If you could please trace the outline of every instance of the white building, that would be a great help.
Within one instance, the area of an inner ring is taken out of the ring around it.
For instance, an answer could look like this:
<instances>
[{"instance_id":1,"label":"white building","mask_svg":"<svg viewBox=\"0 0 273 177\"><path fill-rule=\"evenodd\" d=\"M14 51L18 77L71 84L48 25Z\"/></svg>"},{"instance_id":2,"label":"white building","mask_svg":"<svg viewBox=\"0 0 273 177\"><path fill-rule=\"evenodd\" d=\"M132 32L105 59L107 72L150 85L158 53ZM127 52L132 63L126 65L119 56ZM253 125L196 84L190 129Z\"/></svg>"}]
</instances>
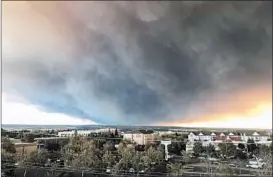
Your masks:
<instances>
[{"instance_id":1,"label":"white building","mask_svg":"<svg viewBox=\"0 0 273 177\"><path fill-rule=\"evenodd\" d=\"M186 145L186 152L190 152L191 154L193 152L194 142L193 141L189 141Z\"/></svg>"},{"instance_id":2,"label":"white building","mask_svg":"<svg viewBox=\"0 0 273 177\"><path fill-rule=\"evenodd\" d=\"M256 132L246 133L230 132L220 133L205 133L199 132L201 133L195 133L191 132L188 136L188 142L186 146L186 151L192 151L194 144L194 142L199 141L201 142L203 146L206 146L210 144L214 145L217 149L219 143L222 143L227 141L234 144L234 145L238 146L239 143L243 144L247 144L248 139L252 139L254 140L256 144L261 144L270 145L271 141L268 140L270 136L270 135L265 132L259 132L261 133Z\"/></svg>"},{"instance_id":3,"label":"white building","mask_svg":"<svg viewBox=\"0 0 273 177\"><path fill-rule=\"evenodd\" d=\"M242 140L246 142L247 142L248 139L252 139L256 142L267 142L270 137L270 135L266 133L262 132L259 133L255 132L252 134L248 133L244 133L241 137Z\"/></svg>"},{"instance_id":4,"label":"white building","mask_svg":"<svg viewBox=\"0 0 273 177\"><path fill-rule=\"evenodd\" d=\"M175 132L171 131L158 131L154 132L156 133L160 136L164 135L168 135L175 134Z\"/></svg>"},{"instance_id":5,"label":"white building","mask_svg":"<svg viewBox=\"0 0 273 177\"><path fill-rule=\"evenodd\" d=\"M58 132L58 136L61 137L71 137L75 135L76 133L76 131L74 130L70 131L68 131Z\"/></svg>"},{"instance_id":6,"label":"white building","mask_svg":"<svg viewBox=\"0 0 273 177\"><path fill-rule=\"evenodd\" d=\"M196 132L196 134L192 132L188 135L188 140L192 142L197 141L212 141L214 136L216 136L216 134L214 133L209 134L207 133L203 133L201 132L197 134Z\"/></svg>"},{"instance_id":7,"label":"white building","mask_svg":"<svg viewBox=\"0 0 273 177\"><path fill-rule=\"evenodd\" d=\"M58 132L58 136L61 137L70 137L75 135L75 134L83 136L87 136L92 133L105 133L109 132L113 133L117 130L114 128L103 128L103 129L87 130L76 130L66 131ZM119 130L118 131L119 133Z\"/></svg>"}]
</instances>

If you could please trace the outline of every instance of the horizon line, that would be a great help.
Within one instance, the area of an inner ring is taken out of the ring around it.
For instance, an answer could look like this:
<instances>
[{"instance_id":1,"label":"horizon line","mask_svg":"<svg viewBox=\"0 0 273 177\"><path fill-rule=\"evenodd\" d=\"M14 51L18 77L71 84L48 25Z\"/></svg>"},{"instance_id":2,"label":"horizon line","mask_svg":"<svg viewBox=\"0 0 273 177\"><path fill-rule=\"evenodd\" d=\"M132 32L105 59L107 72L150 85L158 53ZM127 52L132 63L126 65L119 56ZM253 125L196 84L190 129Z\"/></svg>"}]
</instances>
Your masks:
<instances>
[{"instance_id":1,"label":"horizon line","mask_svg":"<svg viewBox=\"0 0 273 177\"><path fill-rule=\"evenodd\" d=\"M153 125L123 125L105 124L88 124L76 125L56 124L3 124L2 122L2 127L0 128L3 128L3 126L71 126L75 127L82 126L109 126L126 127L171 127L178 128L195 129L236 129L234 130L240 129L253 130L251 129L258 130L271 130L272 132L272 128L254 128L256 127L248 128L242 128L222 127L196 127L172 126Z\"/></svg>"}]
</instances>

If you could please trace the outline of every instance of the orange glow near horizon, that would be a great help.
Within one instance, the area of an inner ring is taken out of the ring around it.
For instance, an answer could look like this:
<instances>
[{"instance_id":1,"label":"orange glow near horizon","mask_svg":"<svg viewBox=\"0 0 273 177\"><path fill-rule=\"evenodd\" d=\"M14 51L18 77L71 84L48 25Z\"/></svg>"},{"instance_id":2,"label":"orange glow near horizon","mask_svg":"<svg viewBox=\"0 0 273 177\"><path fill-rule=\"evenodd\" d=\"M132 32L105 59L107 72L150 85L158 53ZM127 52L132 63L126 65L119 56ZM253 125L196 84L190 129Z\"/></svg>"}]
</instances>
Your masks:
<instances>
[{"instance_id":1,"label":"orange glow near horizon","mask_svg":"<svg viewBox=\"0 0 273 177\"><path fill-rule=\"evenodd\" d=\"M196 121L188 122L186 123L176 124L177 126L194 127L205 127L218 128L216 127L223 128L261 128L272 129L272 105L270 106L266 106L268 107L261 110L260 111L260 112L248 117L224 116L223 116L222 120L217 120L203 121L201 120L200 122Z\"/></svg>"},{"instance_id":2,"label":"orange glow near horizon","mask_svg":"<svg viewBox=\"0 0 273 177\"><path fill-rule=\"evenodd\" d=\"M176 126L193 127L230 128L259 128L272 129L272 87L258 87L260 88L250 89L247 91L243 91L231 94L225 97L208 100L204 107L205 112L196 116L188 116L184 117L182 121L167 122L163 122L158 125ZM178 118L174 120L179 120Z\"/></svg>"}]
</instances>

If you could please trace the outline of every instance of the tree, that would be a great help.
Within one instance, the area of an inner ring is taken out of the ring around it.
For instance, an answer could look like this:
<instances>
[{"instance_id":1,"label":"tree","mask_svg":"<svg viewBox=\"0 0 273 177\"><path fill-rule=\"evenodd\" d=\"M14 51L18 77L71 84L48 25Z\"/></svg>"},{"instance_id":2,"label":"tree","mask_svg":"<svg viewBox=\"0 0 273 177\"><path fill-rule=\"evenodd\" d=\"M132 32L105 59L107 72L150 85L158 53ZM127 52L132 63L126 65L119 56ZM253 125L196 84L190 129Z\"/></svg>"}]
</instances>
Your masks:
<instances>
[{"instance_id":1,"label":"tree","mask_svg":"<svg viewBox=\"0 0 273 177\"><path fill-rule=\"evenodd\" d=\"M243 160L247 159L247 154L240 149L237 149L235 152L235 158L237 158L239 160Z\"/></svg>"},{"instance_id":2,"label":"tree","mask_svg":"<svg viewBox=\"0 0 273 177\"><path fill-rule=\"evenodd\" d=\"M22 136L24 137L21 139L23 142L27 142L31 143L34 142L34 138L35 138L34 134L30 133L26 133Z\"/></svg>"},{"instance_id":3,"label":"tree","mask_svg":"<svg viewBox=\"0 0 273 177\"><path fill-rule=\"evenodd\" d=\"M147 144L145 146L145 151L146 151L151 147L153 146L151 142L147 142Z\"/></svg>"},{"instance_id":4,"label":"tree","mask_svg":"<svg viewBox=\"0 0 273 177\"><path fill-rule=\"evenodd\" d=\"M242 168L245 168L247 163L245 160L238 159L237 162L237 163L239 167L239 173L241 176L242 172Z\"/></svg>"},{"instance_id":5,"label":"tree","mask_svg":"<svg viewBox=\"0 0 273 177\"><path fill-rule=\"evenodd\" d=\"M212 171L212 161L211 161L208 159L204 159L204 162L206 166L206 173L211 173Z\"/></svg>"},{"instance_id":6,"label":"tree","mask_svg":"<svg viewBox=\"0 0 273 177\"><path fill-rule=\"evenodd\" d=\"M118 148L118 153L121 154L123 153L121 152L123 152L126 147L127 149L127 144L123 141L119 143Z\"/></svg>"},{"instance_id":7,"label":"tree","mask_svg":"<svg viewBox=\"0 0 273 177\"><path fill-rule=\"evenodd\" d=\"M236 146L234 144L230 143L220 143L218 146L220 150L220 153L225 156L227 157L234 156L235 156L236 150Z\"/></svg>"},{"instance_id":8,"label":"tree","mask_svg":"<svg viewBox=\"0 0 273 177\"><path fill-rule=\"evenodd\" d=\"M256 145L254 140L252 139L248 139L247 142L247 146L248 152L254 153L257 148L257 145Z\"/></svg>"},{"instance_id":9,"label":"tree","mask_svg":"<svg viewBox=\"0 0 273 177\"><path fill-rule=\"evenodd\" d=\"M272 153L268 153L270 152L270 150L267 146L267 148L265 147L264 147L260 148L259 155L259 158L264 159L262 160L266 163L263 164L263 168L259 170L258 175L259 176L272 176Z\"/></svg>"},{"instance_id":10,"label":"tree","mask_svg":"<svg viewBox=\"0 0 273 177\"><path fill-rule=\"evenodd\" d=\"M3 139L2 137L1 148L4 149L6 152L11 153L16 153L16 151L15 144L10 141L10 139L4 137Z\"/></svg>"},{"instance_id":11,"label":"tree","mask_svg":"<svg viewBox=\"0 0 273 177\"><path fill-rule=\"evenodd\" d=\"M171 145L171 149L169 149L169 152L176 154L176 155L180 155L182 150L186 150L186 144L183 142L173 142Z\"/></svg>"},{"instance_id":12,"label":"tree","mask_svg":"<svg viewBox=\"0 0 273 177\"><path fill-rule=\"evenodd\" d=\"M217 167L216 170L216 172L221 173L219 174L223 174L224 172L225 176L233 176L235 172L234 171L230 166L223 164L220 163ZM223 175L219 175L221 176Z\"/></svg>"},{"instance_id":13,"label":"tree","mask_svg":"<svg viewBox=\"0 0 273 177\"><path fill-rule=\"evenodd\" d=\"M171 164L167 164L168 176L183 176L183 174L184 174L186 170L184 169L182 164L180 163L175 163Z\"/></svg>"},{"instance_id":14,"label":"tree","mask_svg":"<svg viewBox=\"0 0 273 177\"><path fill-rule=\"evenodd\" d=\"M196 156L198 156L205 151L204 150L204 149L201 142L197 141L199 142L195 142L194 144L193 151Z\"/></svg>"},{"instance_id":15,"label":"tree","mask_svg":"<svg viewBox=\"0 0 273 177\"><path fill-rule=\"evenodd\" d=\"M4 137L7 135L7 131L2 128L1 129L1 136Z\"/></svg>"},{"instance_id":16,"label":"tree","mask_svg":"<svg viewBox=\"0 0 273 177\"><path fill-rule=\"evenodd\" d=\"M28 156L27 154L23 160L23 165L41 166L44 166L47 162L50 156L48 151L46 150L42 150L38 151L35 151L31 152Z\"/></svg>"},{"instance_id":17,"label":"tree","mask_svg":"<svg viewBox=\"0 0 273 177\"><path fill-rule=\"evenodd\" d=\"M3 172L7 177L11 177L14 176L15 160L15 154L5 151L7 150L2 149L1 152L1 172Z\"/></svg>"},{"instance_id":18,"label":"tree","mask_svg":"<svg viewBox=\"0 0 273 177\"><path fill-rule=\"evenodd\" d=\"M211 144L207 145L209 146L204 147L204 151L210 156L212 157L213 155L215 158L216 154L215 146Z\"/></svg>"},{"instance_id":19,"label":"tree","mask_svg":"<svg viewBox=\"0 0 273 177\"><path fill-rule=\"evenodd\" d=\"M116 127L115 132L115 134L113 135L118 136L118 131Z\"/></svg>"},{"instance_id":20,"label":"tree","mask_svg":"<svg viewBox=\"0 0 273 177\"><path fill-rule=\"evenodd\" d=\"M182 158L182 160L185 164L186 166L190 161L191 159L189 154L185 151L183 151L181 152Z\"/></svg>"},{"instance_id":21,"label":"tree","mask_svg":"<svg viewBox=\"0 0 273 177\"><path fill-rule=\"evenodd\" d=\"M110 152L112 151L108 151L104 152L104 153L102 157L102 161L103 167L111 167L115 162L115 158L114 158L112 153Z\"/></svg>"},{"instance_id":22,"label":"tree","mask_svg":"<svg viewBox=\"0 0 273 177\"><path fill-rule=\"evenodd\" d=\"M258 156L265 157L269 154L270 154L270 147L269 147L265 145L261 145L261 147L260 145L258 149L260 150L258 150L259 154Z\"/></svg>"},{"instance_id":23,"label":"tree","mask_svg":"<svg viewBox=\"0 0 273 177\"><path fill-rule=\"evenodd\" d=\"M103 150L106 151L111 151L115 150L115 146L113 142L111 141L107 141L103 146Z\"/></svg>"},{"instance_id":24,"label":"tree","mask_svg":"<svg viewBox=\"0 0 273 177\"><path fill-rule=\"evenodd\" d=\"M132 166L133 162L134 158L133 160L135 150L134 149L132 146L123 146L122 149L123 150L121 154L121 158L120 160L114 168L115 170L119 172L125 170L126 170Z\"/></svg>"},{"instance_id":25,"label":"tree","mask_svg":"<svg viewBox=\"0 0 273 177\"><path fill-rule=\"evenodd\" d=\"M115 147L113 142L109 141L108 141L104 144L103 149L103 154L102 159L103 165L112 166L114 164L115 160L113 156L112 151L115 150Z\"/></svg>"},{"instance_id":26,"label":"tree","mask_svg":"<svg viewBox=\"0 0 273 177\"><path fill-rule=\"evenodd\" d=\"M245 149L245 145L241 143L239 143L238 146L238 148L242 150L243 149Z\"/></svg>"},{"instance_id":27,"label":"tree","mask_svg":"<svg viewBox=\"0 0 273 177\"><path fill-rule=\"evenodd\" d=\"M95 141L91 140L90 142L86 137L76 136L71 139L71 140L63 149L64 159L66 163L67 166L70 166L76 168L96 168L100 166L101 164L101 155L100 150L96 148Z\"/></svg>"},{"instance_id":28,"label":"tree","mask_svg":"<svg viewBox=\"0 0 273 177\"><path fill-rule=\"evenodd\" d=\"M145 152L145 156L143 156L143 160L145 163L146 164L150 167L153 167L151 166L160 162L164 159L163 153L159 150L157 150L153 147L151 147Z\"/></svg>"}]
</instances>

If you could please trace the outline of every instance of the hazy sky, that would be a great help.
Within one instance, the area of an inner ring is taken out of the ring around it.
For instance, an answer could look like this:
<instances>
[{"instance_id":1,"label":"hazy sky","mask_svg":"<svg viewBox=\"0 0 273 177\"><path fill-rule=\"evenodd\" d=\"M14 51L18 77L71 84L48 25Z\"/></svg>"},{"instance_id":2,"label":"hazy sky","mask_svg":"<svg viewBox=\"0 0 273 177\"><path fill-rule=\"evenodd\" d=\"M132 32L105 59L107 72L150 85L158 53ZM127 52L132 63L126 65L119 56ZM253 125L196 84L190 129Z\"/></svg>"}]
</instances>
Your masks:
<instances>
[{"instance_id":1,"label":"hazy sky","mask_svg":"<svg viewBox=\"0 0 273 177\"><path fill-rule=\"evenodd\" d=\"M95 123L141 125L147 124L200 126L259 127L268 128L272 126L272 2L146 2L104 2L73 1L61 2L47 1L39 2L2 2L3 72L3 112L2 123L49 124L91 124Z\"/></svg>"}]
</instances>

